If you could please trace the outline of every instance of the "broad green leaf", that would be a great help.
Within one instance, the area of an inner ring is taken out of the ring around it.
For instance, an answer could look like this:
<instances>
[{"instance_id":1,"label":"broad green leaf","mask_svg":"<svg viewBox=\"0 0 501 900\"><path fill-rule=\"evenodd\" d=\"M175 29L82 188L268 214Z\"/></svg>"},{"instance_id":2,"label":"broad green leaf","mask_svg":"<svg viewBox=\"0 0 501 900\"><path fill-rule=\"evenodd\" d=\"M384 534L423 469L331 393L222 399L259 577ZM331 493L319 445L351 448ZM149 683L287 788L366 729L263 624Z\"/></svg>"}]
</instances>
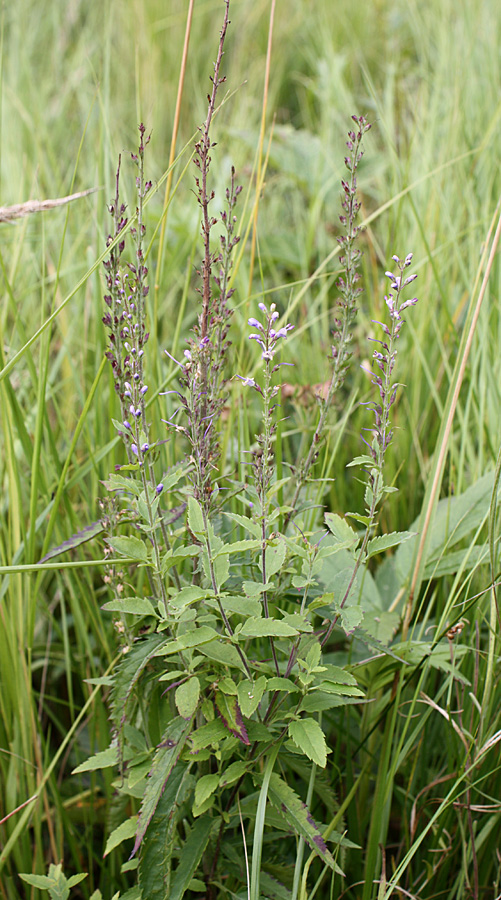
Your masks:
<instances>
[{"instance_id":1,"label":"broad green leaf","mask_svg":"<svg viewBox=\"0 0 501 900\"><path fill-rule=\"evenodd\" d=\"M259 617L262 612L262 601L260 600L239 596L225 596L223 595L221 599L224 608L227 613L235 613L244 616L254 616Z\"/></svg>"},{"instance_id":2,"label":"broad green leaf","mask_svg":"<svg viewBox=\"0 0 501 900\"><path fill-rule=\"evenodd\" d=\"M239 525L257 538L261 538L261 528L259 524L248 518L238 514L225 512L223 514Z\"/></svg>"},{"instance_id":3,"label":"broad green leaf","mask_svg":"<svg viewBox=\"0 0 501 900\"><path fill-rule=\"evenodd\" d=\"M259 600L261 596L264 591L269 590L273 588L273 583L269 582L265 584L261 582L257 582L243 581L243 589L246 596L253 599Z\"/></svg>"},{"instance_id":4,"label":"broad green leaf","mask_svg":"<svg viewBox=\"0 0 501 900\"><path fill-rule=\"evenodd\" d=\"M350 546L358 543L359 538L355 531L351 527L344 518L336 514L327 512L324 516L325 522L329 530L334 536L337 542Z\"/></svg>"},{"instance_id":5,"label":"broad green leaf","mask_svg":"<svg viewBox=\"0 0 501 900\"><path fill-rule=\"evenodd\" d=\"M75 768L72 772L72 774L77 774L88 771L95 771L101 769L112 767L117 765L119 759L117 746L111 746L105 750L97 753Z\"/></svg>"},{"instance_id":6,"label":"broad green leaf","mask_svg":"<svg viewBox=\"0 0 501 900\"><path fill-rule=\"evenodd\" d=\"M179 610L183 609L196 602L208 596L210 592L196 586L188 586L183 588L174 596L169 598L169 606L172 606Z\"/></svg>"},{"instance_id":7,"label":"broad green leaf","mask_svg":"<svg viewBox=\"0 0 501 900\"><path fill-rule=\"evenodd\" d=\"M182 900L192 878L197 868L208 843L210 834L214 821L211 817L207 816L198 819L194 825L187 839L183 844L181 860L176 871L173 875L168 896L169 900Z\"/></svg>"},{"instance_id":8,"label":"broad green leaf","mask_svg":"<svg viewBox=\"0 0 501 900\"><path fill-rule=\"evenodd\" d=\"M333 683L357 686L357 683L355 677L345 669L331 664L325 664L320 676L321 680L329 681Z\"/></svg>"},{"instance_id":9,"label":"broad green leaf","mask_svg":"<svg viewBox=\"0 0 501 900\"><path fill-rule=\"evenodd\" d=\"M308 652L305 659L306 664L310 670L315 668L319 664L321 657L321 645L317 640L311 647Z\"/></svg>"},{"instance_id":10,"label":"broad green leaf","mask_svg":"<svg viewBox=\"0 0 501 900\"><path fill-rule=\"evenodd\" d=\"M158 615L151 602L146 598L141 598L131 598L117 599L105 603L100 609L107 611L119 612L121 614L129 614L141 616L153 616L158 619Z\"/></svg>"},{"instance_id":11,"label":"broad green leaf","mask_svg":"<svg viewBox=\"0 0 501 900\"><path fill-rule=\"evenodd\" d=\"M200 683L197 676L190 678L176 689L175 696L175 701L179 714L185 719L191 719L195 712L199 701L200 693Z\"/></svg>"},{"instance_id":12,"label":"broad green leaf","mask_svg":"<svg viewBox=\"0 0 501 900\"><path fill-rule=\"evenodd\" d=\"M260 676L255 682L245 679L239 682L237 690L240 707L244 716L248 718L253 714L258 707L266 688L267 681L265 676Z\"/></svg>"},{"instance_id":13,"label":"broad green leaf","mask_svg":"<svg viewBox=\"0 0 501 900\"><path fill-rule=\"evenodd\" d=\"M363 692L357 687L350 685L336 683L328 681L320 681L312 686L311 690L317 690L326 693L336 694L345 696L360 697L364 696Z\"/></svg>"},{"instance_id":14,"label":"broad green leaf","mask_svg":"<svg viewBox=\"0 0 501 900\"><path fill-rule=\"evenodd\" d=\"M294 683L293 681L287 678L283 677L273 677L268 680L267 689L270 691L285 691L289 693L298 691L298 687Z\"/></svg>"},{"instance_id":15,"label":"broad green leaf","mask_svg":"<svg viewBox=\"0 0 501 900\"><path fill-rule=\"evenodd\" d=\"M238 634L238 638L264 637L268 636L277 637L295 637L299 631L284 622L270 618L265 618L249 617Z\"/></svg>"},{"instance_id":16,"label":"broad green leaf","mask_svg":"<svg viewBox=\"0 0 501 900\"><path fill-rule=\"evenodd\" d=\"M326 845L321 833L308 808L279 775L272 773L270 780L268 794L270 801L284 817L298 835L303 837L312 850L319 855L326 864L337 872L343 874L336 864Z\"/></svg>"},{"instance_id":17,"label":"broad green leaf","mask_svg":"<svg viewBox=\"0 0 501 900\"><path fill-rule=\"evenodd\" d=\"M127 478L118 474L111 474L103 483L106 489L111 492L118 490L122 490L139 497L142 492L142 485L130 478Z\"/></svg>"},{"instance_id":18,"label":"broad green leaf","mask_svg":"<svg viewBox=\"0 0 501 900\"><path fill-rule=\"evenodd\" d=\"M439 578L448 575L452 575L458 572L468 572L479 565L487 562L489 551L489 544L471 546L466 550L461 550L448 553L437 559L429 559L426 565L424 576L426 578Z\"/></svg>"},{"instance_id":19,"label":"broad green leaf","mask_svg":"<svg viewBox=\"0 0 501 900\"><path fill-rule=\"evenodd\" d=\"M298 630L299 632L308 633L313 631L313 627L307 618L307 617L298 613L293 613L291 614L284 614L282 622Z\"/></svg>"},{"instance_id":20,"label":"broad green leaf","mask_svg":"<svg viewBox=\"0 0 501 900\"><path fill-rule=\"evenodd\" d=\"M214 792L218 788L220 777L218 773L201 776L197 781L195 788L195 804L200 807Z\"/></svg>"},{"instance_id":21,"label":"broad green leaf","mask_svg":"<svg viewBox=\"0 0 501 900\"><path fill-rule=\"evenodd\" d=\"M349 463L348 463L346 467L351 467L361 465L373 467L374 465L374 460L371 456L367 455L361 455L356 457Z\"/></svg>"},{"instance_id":22,"label":"broad green leaf","mask_svg":"<svg viewBox=\"0 0 501 900\"><path fill-rule=\"evenodd\" d=\"M230 764L220 777L219 786L223 788L232 783L240 779L245 773L247 769L246 763L240 760Z\"/></svg>"},{"instance_id":23,"label":"broad green leaf","mask_svg":"<svg viewBox=\"0 0 501 900\"><path fill-rule=\"evenodd\" d=\"M224 555L229 555L259 548L262 542L259 540L244 540L228 544L224 544L222 548L216 553L214 559Z\"/></svg>"},{"instance_id":24,"label":"broad green leaf","mask_svg":"<svg viewBox=\"0 0 501 900\"><path fill-rule=\"evenodd\" d=\"M124 536L120 537L114 537L106 538L106 543L118 554L125 557L130 557L138 561L144 562L148 562L148 550L145 543L139 538L131 536Z\"/></svg>"},{"instance_id":25,"label":"broad green leaf","mask_svg":"<svg viewBox=\"0 0 501 900\"><path fill-rule=\"evenodd\" d=\"M226 729L246 745L250 743L239 705L236 697L227 695L216 689L214 703L216 710L222 721Z\"/></svg>"},{"instance_id":26,"label":"broad green leaf","mask_svg":"<svg viewBox=\"0 0 501 900\"><path fill-rule=\"evenodd\" d=\"M135 855L141 843L147 828L170 776L175 768L187 738L192 728L192 720L186 721L181 716L169 723L163 735L162 742L156 750L150 774L147 783L139 815L135 844L131 856Z\"/></svg>"},{"instance_id":27,"label":"broad green leaf","mask_svg":"<svg viewBox=\"0 0 501 900\"><path fill-rule=\"evenodd\" d=\"M340 613L341 624L343 629L348 636L357 626L359 626L364 618L364 610L359 606L356 605L344 607L339 611Z\"/></svg>"},{"instance_id":28,"label":"broad green leaf","mask_svg":"<svg viewBox=\"0 0 501 900\"><path fill-rule=\"evenodd\" d=\"M230 668L235 668L246 674L246 669L238 652L234 646L228 642L221 640L215 640L197 647L198 651L209 658Z\"/></svg>"},{"instance_id":29,"label":"broad green leaf","mask_svg":"<svg viewBox=\"0 0 501 900\"><path fill-rule=\"evenodd\" d=\"M192 734L192 741L191 739L193 753L217 743L228 735L221 719L216 719L196 729Z\"/></svg>"},{"instance_id":30,"label":"broad green leaf","mask_svg":"<svg viewBox=\"0 0 501 900\"><path fill-rule=\"evenodd\" d=\"M271 545L266 547L265 553L266 573L266 577L268 580L282 568L285 559L287 547L284 540L279 540L275 546ZM260 568L262 569L261 563Z\"/></svg>"},{"instance_id":31,"label":"broad green leaf","mask_svg":"<svg viewBox=\"0 0 501 900\"><path fill-rule=\"evenodd\" d=\"M320 726L317 721L311 718L304 718L289 724L288 731L290 737L299 749L310 759L324 769L327 761L327 747L324 734Z\"/></svg>"},{"instance_id":32,"label":"broad green leaf","mask_svg":"<svg viewBox=\"0 0 501 900\"><path fill-rule=\"evenodd\" d=\"M226 694L237 696L237 686L235 682L230 677L224 677L219 679L218 686L219 690Z\"/></svg>"},{"instance_id":33,"label":"broad green leaf","mask_svg":"<svg viewBox=\"0 0 501 900\"><path fill-rule=\"evenodd\" d=\"M387 549L398 546L411 538L416 536L416 532L405 531L403 532L395 532L379 536L376 537L369 541L366 553L366 560L382 552Z\"/></svg>"},{"instance_id":34,"label":"broad green leaf","mask_svg":"<svg viewBox=\"0 0 501 900\"><path fill-rule=\"evenodd\" d=\"M188 524L192 533L198 537L206 535L206 529L202 510L200 505L194 497L189 497L188 504Z\"/></svg>"},{"instance_id":35,"label":"broad green leaf","mask_svg":"<svg viewBox=\"0 0 501 900\"><path fill-rule=\"evenodd\" d=\"M106 856L114 849L122 843L123 841L134 837L136 832L138 816L132 816L123 822L116 828L112 831L107 840L105 850L103 855Z\"/></svg>"},{"instance_id":36,"label":"broad green leaf","mask_svg":"<svg viewBox=\"0 0 501 900\"><path fill-rule=\"evenodd\" d=\"M170 655L176 653L180 650L196 647L202 644L212 641L219 636L217 632L209 626L200 626L200 627L186 632L175 640L167 642L157 653L158 656Z\"/></svg>"}]
</instances>

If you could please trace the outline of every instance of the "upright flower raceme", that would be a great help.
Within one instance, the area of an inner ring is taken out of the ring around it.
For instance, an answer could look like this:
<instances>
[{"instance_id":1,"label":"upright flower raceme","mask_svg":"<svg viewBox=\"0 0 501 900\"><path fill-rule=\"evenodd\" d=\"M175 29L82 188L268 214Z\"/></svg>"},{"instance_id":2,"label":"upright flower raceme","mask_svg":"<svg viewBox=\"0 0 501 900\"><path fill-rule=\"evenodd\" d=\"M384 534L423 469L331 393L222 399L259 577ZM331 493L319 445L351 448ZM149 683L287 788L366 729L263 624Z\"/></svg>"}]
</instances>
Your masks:
<instances>
[{"instance_id":1,"label":"upright flower raceme","mask_svg":"<svg viewBox=\"0 0 501 900\"><path fill-rule=\"evenodd\" d=\"M392 380L397 354L396 344L404 322L401 313L418 302L417 298L402 300L402 293L417 277L416 273L404 278L404 273L411 265L413 254L409 253L402 261L397 255L392 257L398 270L399 275L389 271L385 273L390 282L390 287L393 292L385 296L385 302L389 311L390 325L378 322L385 336L383 340L371 339L380 346L373 353L373 360L381 374L375 374L372 383L379 389L380 401L372 404L375 421L373 431L374 438L368 449L374 465L370 472L366 500L369 510L373 513L383 494L383 473L384 457L393 435L390 419L390 410L395 402L399 383Z\"/></svg>"}]
</instances>

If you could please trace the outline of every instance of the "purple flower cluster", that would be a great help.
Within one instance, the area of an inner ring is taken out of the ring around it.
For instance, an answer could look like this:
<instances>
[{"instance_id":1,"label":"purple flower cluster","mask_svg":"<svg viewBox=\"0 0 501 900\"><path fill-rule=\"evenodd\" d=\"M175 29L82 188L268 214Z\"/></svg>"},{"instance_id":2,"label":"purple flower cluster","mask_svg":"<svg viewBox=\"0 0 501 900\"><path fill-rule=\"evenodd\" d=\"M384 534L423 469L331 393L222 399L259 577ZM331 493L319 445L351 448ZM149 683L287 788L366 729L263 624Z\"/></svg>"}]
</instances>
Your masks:
<instances>
[{"instance_id":1,"label":"purple flower cluster","mask_svg":"<svg viewBox=\"0 0 501 900\"><path fill-rule=\"evenodd\" d=\"M397 355L396 342L399 338L403 323L402 312L418 302L417 297L403 301L401 297L403 290L418 277L415 273L403 279L403 272L411 265L413 254L409 253L402 261L397 255L392 257L400 273L396 275L389 271L385 273L389 280L391 289L395 292L384 296L390 317L390 326L377 321L383 331L387 340L372 339L381 347L373 352L373 360L382 375L375 374L372 383L379 388L380 402L373 404L375 420L375 437L370 452L378 468L382 468L384 455L394 434L390 427L389 413L396 399L399 383L393 383L392 378Z\"/></svg>"},{"instance_id":2,"label":"purple flower cluster","mask_svg":"<svg viewBox=\"0 0 501 900\"><path fill-rule=\"evenodd\" d=\"M288 324L276 330L274 326L280 316L276 308L276 304L272 303L269 312L265 303L261 302L257 305L265 318L264 326L260 321L253 317L248 318L248 325L258 330L249 335L249 340L255 340L261 347L261 357L266 364L267 369L273 360L279 344L280 340L285 339L294 328L293 324ZM263 392L253 377L245 377L236 375L245 385L254 388L261 394ZM270 372L276 371L280 366L274 366ZM276 388L271 389L276 393Z\"/></svg>"}]
</instances>

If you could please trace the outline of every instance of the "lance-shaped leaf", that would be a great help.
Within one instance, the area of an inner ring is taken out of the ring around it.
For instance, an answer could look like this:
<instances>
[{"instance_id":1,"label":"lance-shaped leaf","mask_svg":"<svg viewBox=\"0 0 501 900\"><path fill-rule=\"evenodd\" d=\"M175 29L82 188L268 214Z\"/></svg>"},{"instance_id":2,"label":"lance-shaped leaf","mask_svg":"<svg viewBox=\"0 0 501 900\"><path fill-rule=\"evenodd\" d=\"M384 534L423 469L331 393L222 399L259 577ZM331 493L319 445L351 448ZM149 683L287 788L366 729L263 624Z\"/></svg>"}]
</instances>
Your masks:
<instances>
[{"instance_id":1,"label":"lance-shaped leaf","mask_svg":"<svg viewBox=\"0 0 501 900\"><path fill-rule=\"evenodd\" d=\"M289 724L288 731L289 735L298 748L311 760L323 768L326 766L328 749L326 743L324 733L316 720L309 718L304 718Z\"/></svg>"},{"instance_id":2,"label":"lance-shaped leaf","mask_svg":"<svg viewBox=\"0 0 501 900\"><path fill-rule=\"evenodd\" d=\"M226 729L245 744L250 743L245 726L241 710L236 696L230 696L216 689L214 701L216 710Z\"/></svg>"},{"instance_id":3,"label":"lance-shaped leaf","mask_svg":"<svg viewBox=\"0 0 501 900\"><path fill-rule=\"evenodd\" d=\"M178 717L170 722L163 736L162 742L157 749L153 760L153 764L149 774L139 816L135 842L131 857L135 854L140 845L170 776L176 765L192 726L192 720L186 721L182 717Z\"/></svg>"},{"instance_id":4,"label":"lance-shaped leaf","mask_svg":"<svg viewBox=\"0 0 501 900\"><path fill-rule=\"evenodd\" d=\"M74 534L57 547L49 551L40 561L40 563L46 562L69 550L73 549L92 539L104 531L104 526L102 521L98 521L87 526L80 531Z\"/></svg>"},{"instance_id":5,"label":"lance-shaped leaf","mask_svg":"<svg viewBox=\"0 0 501 900\"><path fill-rule=\"evenodd\" d=\"M282 779L279 775L272 773L270 780L268 794L271 804L280 811L298 835L302 836L311 849L319 855L326 864L339 874L343 874L337 865L328 849L318 826L312 816L308 808L294 791Z\"/></svg>"},{"instance_id":6,"label":"lance-shaped leaf","mask_svg":"<svg viewBox=\"0 0 501 900\"><path fill-rule=\"evenodd\" d=\"M210 834L214 821L210 816L204 816L195 823L187 840L183 845L181 861L172 879L171 886L168 896L169 900L182 900L192 878L197 868L208 843Z\"/></svg>"},{"instance_id":7,"label":"lance-shaped leaf","mask_svg":"<svg viewBox=\"0 0 501 900\"><path fill-rule=\"evenodd\" d=\"M170 895L173 853L177 843L177 829L181 806L192 789L194 779L189 773L189 768L180 763L174 770L160 799L142 844L139 871L139 883L143 897L149 900L163 900Z\"/></svg>"}]
</instances>

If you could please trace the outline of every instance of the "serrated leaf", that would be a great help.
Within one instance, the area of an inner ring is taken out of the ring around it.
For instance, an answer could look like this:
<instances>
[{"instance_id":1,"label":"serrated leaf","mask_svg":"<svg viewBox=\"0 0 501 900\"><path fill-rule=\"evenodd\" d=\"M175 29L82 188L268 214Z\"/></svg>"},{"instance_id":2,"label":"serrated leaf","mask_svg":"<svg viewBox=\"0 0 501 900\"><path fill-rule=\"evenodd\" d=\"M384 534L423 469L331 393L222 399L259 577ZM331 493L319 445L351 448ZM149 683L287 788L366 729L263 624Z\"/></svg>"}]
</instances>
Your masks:
<instances>
[{"instance_id":1,"label":"serrated leaf","mask_svg":"<svg viewBox=\"0 0 501 900\"><path fill-rule=\"evenodd\" d=\"M356 687L357 683L355 677L345 669L331 664L324 664L320 677L323 680L332 682L343 685L351 685Z\"/></svg>"},{"instance_id":2,"label":"serrated leaf","mask_svg":"<svg viewBox=\"0 0 501 900\"><path fill-rule=\"evenodd\" d=\"M219 690L226 694L237 696L237 686L231 678L227 677L222 677L224 678L219 679L218 686Z\"/></svg>"},{"instance_id":3,"label":"serrated leaf","mask_svg":"<svg viewBox=\"0 0 501 900\"><path fill-rule=\"evenodd\" d=\"M324 734L320 726L317 721L311 718L304 718L289 724L288 731L290 737L299 749L311 760L324 769L327 761L327 747Z\"/></svg>"},{"instance_id":4,"label":"serrated leaf","mask_svg":"<svg viewBox=\"0 0 501 900\"><path fill-rule=\"evenodd\" d=\"M359 538L355 531L351 527L344 518L336 514L327 512L324 516L325 522L329 530L340 543L348 543L348 545L358 543Z\"/></svg>"},{"instance_id":5,"label":"serrated leaf","mask_svg":"<svg viewBox=\"0 0 501 900\"><path fill-rule=\"evenodd\" d=\"M216 719L196 729L192 735L192 747L193 753L217 743L228 735L221 719Z\"/></svg>"},{"instance_id":6,"label":"serrated leaf","mask_svg":"<svg viewBox=\"0 0 501 900\"><path fill-rule=\"evenodd\" d=\"M131 536L122 536L120 537L114 537L106 538L106 543L117 553L121 556L131 558L141 562L148 562L148 550L144 542L139 538Z\"/></svg>"},{"instance_id":7,"label":"serrated leaf","mask_svg":"<svg viewBox=\"0 0 501 900\"><path fill-rule=\"evenodd\" d=\"M140 496L142 492L142 485L130 478L125 478L124 476L117 474L111 474L106 480L102 482L106 489L110 492L118 490L123 490L136 496Z\"/></svg>"},{"instance_id":8,"label":"serrated leaf","mask_svg":"<svg viewBox=\"0 0 501 900\"><path fill-rule=\"evenodd\" d=\"M162 738L162 742L156 750L150 774L147 780L146 787L139 815L135 843L131 856L134 856L141 843L147 828L170 776L176 765L188 736L192 728L192 720L187 721L179 717L169 723Z\"/></svg>"},{"instance_id":9,"label":"serrated leaf","mask_svg":"<svg viewBox=\"0 0 501 900\"><path fill-rule=\"evenodd\" d=\"M261 547L261 540L244 540L225 545L215 554L214 560L224 555L229 555L249 550L253 550Z\"/></svg>"},{"instance_id":10,"label":"serrated leaf","mask_svg":"<svg viewBox=\"0 0 501 900\"><path fill-rule=\"evenodd\" d=\"M126 598L124 599L117 599L109 601L102 605L101 610L117 612L121 614L128 614L142 616L153 616L158 619L159 617L151 602L146 598Z\"/></svg>"},{"instance_id":11,"label":"serrated leaf","mask_svg":"<svg viewBox=\"0 0 501 900\"><path fill-rule=\"evenodd\" d=\"M209 841L210 834L214 821L211 817L207 816L198 819L194 825L187 840L183 843L182 858L172 878L171 887L168 896L170 900L182 900L192 878L198 866Z\"/></svg>"},{"instance_id":12,"label":"serrated leaf","mask_svg":"<svg viewBox=\"0 0 501 900\"><path fill-rule=\"evenodd\" d=\"M343 607L340 611L341 624L343 629L347 635L351 634L355 628L359 626L364 618L364 611L361 606L355 605L353 606Z\"/></svg>"},{"instance_id":13,"label":"serrated leaf","mask_svg":"<svg viewBox=\"0 0 501 900\"><path fill-rule=\"evenodd\" d=\"M118 764L118 747L113 746L97 753L75 768L72 772L73 775L88 771L95 771L101 769L112 767Z\"/></svg>"},{"instance_id":14,"label":"serrated leaf","mask_svg":"<svg viewBox=\"0 0 501 900\"><path fill-rule=\"evenodd\" d=\"M349 463L348 463L346 467L352 467L362 465L369 465L370 467L374 467L374 460L371 456L367 455L361 455L356 457Z\"/></svg>"},{"instance_id":15,"label":"serrated leaf","mask_svg":"<svg viewBox=\"0 0 501 900\"><path fill-rule=\"evenodd\" d=\"M191 719L195 712L199 701L200 693L200 683L197 676L190 678L176 689L175 696L175 701L179 714L185 719Z\"/></svg>"},{"instance_id":16,"label":"serrated leaf","mask_svg":"<svg viewBox=\"0 0 501 900\"><path fill-rule=\"evenodd\" d=\"M188 524L192 533L197 536L205 536L206 530L203 514L201 507L197 500L193 497L190 497L188 501Z\"/></svg>"},{"instance_id":17,"label":"serrated leaf","mask_svg":"<svg viewBox=\"0 0 501 900\"><path fill-rule=\"evenodd\" d=\"M133 838L136 832L138 816L131 816L130 818L123 822L116 828L112 831L107 840L105 850L103 856L105 857L125 840Z\"/></svg>"},{"instance_id":18,"label":"serrated leaf","mask_svg":"<svg viewBox=\"0 0 501 900\"><path fill-rule=\"evenodd\" d=\"M212 641L197 648L199 652L211 659L224 665L230 668L235 668L246 674L246 669L238 652L234 646L228 642L221 640Z\"/></svg>"},{"instance_id":19,"label":"serrated leaf","mask_svg":"<svg viewBox=\"0 0 501 900\"><path fill-rule=\"evenodd\" d=\"M250 519L241 515L233 513L224 512L225 516L235 522L249 532L254 535L255 538L261 538L261 526L257 523Z\"/></svg>"},{"instance_id":20,"label":"serrated leaf","mask_svg":"<svg viewBox=\"0 0 501 900\"><path fill-rule=\"evenodd\" d=\"M174 596L169 599L169 604L179 610L183 609L196 602L207 597L211 591L194 586L188 586L183 588Z\"/></svg>"},{"instance_id":21,"label":"serrated leaf","mask_svg":"<svg viewBox=\"0 0 501 900\"><path fill-rule=\"evenodd\" d=\"M240 760L230 764L220 777L219 786L223 788L232 783L240 779L245 774L247 767L245 762Z\"/></svg>"},{"instance_id":22,"label":"serrated leaf","mask_svg":"<svg viewBox=\"0 0 501 900\"><path fill-rule=\"evenodd\" d=\"M221 600L224 608L227 613L233 613L247 617L248 616L253 616L260 617L262 610L262 602L263 601L240 596L222 596Z\"/></svg>"},{"instance_id":23,"label":"serrated leaf","mask_svg":"<svg viewBox=\"0 0 501 900\"><path fill-rule=\"evenodd\" d=\"M273 677L268 680L267 688L271 691L284 691L289 693L298 691L298 687L294 683L294 682L286 677Z\"/></svg>"},{"instance_id":24,"label":"serrated leaf","mask_svg":"<svg viewBox=\"0 0 501 900\"><path fill-rule=\"evenodd\" d=\"M244 679L239 682L237 689L240 707L243 714L247 719L253 714L258 707L260 703L267 685L267 680L265 676L261 676L254 682L248 679Z\"/></svg>"},{"instance_id":25,"label":"serrated leaf","mask_svg":"<svg viewBox=\"0 0 501 900\"><path fill-rule=\"evenodd\" d=\"M362 524L367 527L372 523L370 517L356 513L348 512L344 515Z\"/></svg>"},{"instance_id":26,"label":"serrated leaf","mask_svg":"<svg viewBox=\"0 0 501 900\"><path fill-rule=\"evenodd\" d=\"M100 520L89 525L80 531L74 534L57 547L49 551L39 562L42 563L46 562L69 550L71 550L87 542L103 532L104 528L102 521Z\"/></svg>"},{"instance_id":27,"label":"serrated leaf","mask_svg":"<svg viewBox=\"0 0 501 900\"><path fill-rule=\"evenodd\" d=\"M366 560L382 552L387 549L398 546L417 534L414 532L405 531L403 532L395 532L378 536L369 541L366 553Z\"/></svg>"},{"instance_id":28,"label":"serrated leaf","mask_svg":"<svg viewBox=\"0 0 501 900\"><path fill-rule=\"evenodd\" d=\"M200 807L215 791L219 785L220 776L216 773L202 776L197 780L195 788L195 804Z\"/></svg>"},{"instance_id":29,"label":"serrated leaf","mask_svg":"<svg viewBox=\"0 0 501 900\"><path fill-rule=\"evenodd\" d=\"M236 697L227 695L216 689L214 703L216 711L220 717L226 729L246 745L250 743L239 705Z\"/></svg>"},{"instance_id":30,"label":"serrated leaf","mask_svg":"<svg viewBox=\"0 0 501 900\"><path fill-rule=\"evenodd\" d=\"M282 568L285 558L287 548L284 540L279 540L276 545L267 546L265 551L266 577L268 580ZM260 562L260 567L262 570L262 566Z\"/></svg>"},{"instance_id":31,"label":"serrated leaf","mask_svg":"<svg viewBox=\"0 0 501 900\"><path fill-rule=\"evenodd\" d=\"M282 814L298 835L303 837L312 850L319 855L326 864L340 874L343 874L335 862L323 839L322 835L307 806L303 803L295 792L274 772L270 779L268 794L270 801Z\"/></svg>"},{"instance_id":32,"label":"serrated leaf","mask_svg":"<svg viewBox=\"0 0 501 900\"><path fill-rule=\"evenodd\" d=\"M239 637L247 638L272 636L273 637L292 637L297 636L298 630L284 622L270 618L265 618L249 617L238 634Z\"/></svg>"},{"instance_id":33,"label":"serrated leaf","mask_svg":"<svg viewBox=\"0 0 501 900\"><path fill-rule=\"evenodd\" d=\"M189 649L214 640L219 637L218 633L211 626L201 626L188 631L181 635L175 640L167 642L157 653L158 656L163 656L170 655L184 649Z\"/></svg>"},{"instance_id":34,"label":"serrated leaf","mask_svg":"<svg viewBox=\"0 0 501 900\"><path fill-rule=\"evenodd\" d=\"M177 840L177 829L180 809L192 789L193 778L189 773L189 768L179 763L172 774L160 799L143 841L139 869L139 883L143 896L149 900L164 900L169 896L172 870L172 860Z\"/></svg>"}]
</instances>

